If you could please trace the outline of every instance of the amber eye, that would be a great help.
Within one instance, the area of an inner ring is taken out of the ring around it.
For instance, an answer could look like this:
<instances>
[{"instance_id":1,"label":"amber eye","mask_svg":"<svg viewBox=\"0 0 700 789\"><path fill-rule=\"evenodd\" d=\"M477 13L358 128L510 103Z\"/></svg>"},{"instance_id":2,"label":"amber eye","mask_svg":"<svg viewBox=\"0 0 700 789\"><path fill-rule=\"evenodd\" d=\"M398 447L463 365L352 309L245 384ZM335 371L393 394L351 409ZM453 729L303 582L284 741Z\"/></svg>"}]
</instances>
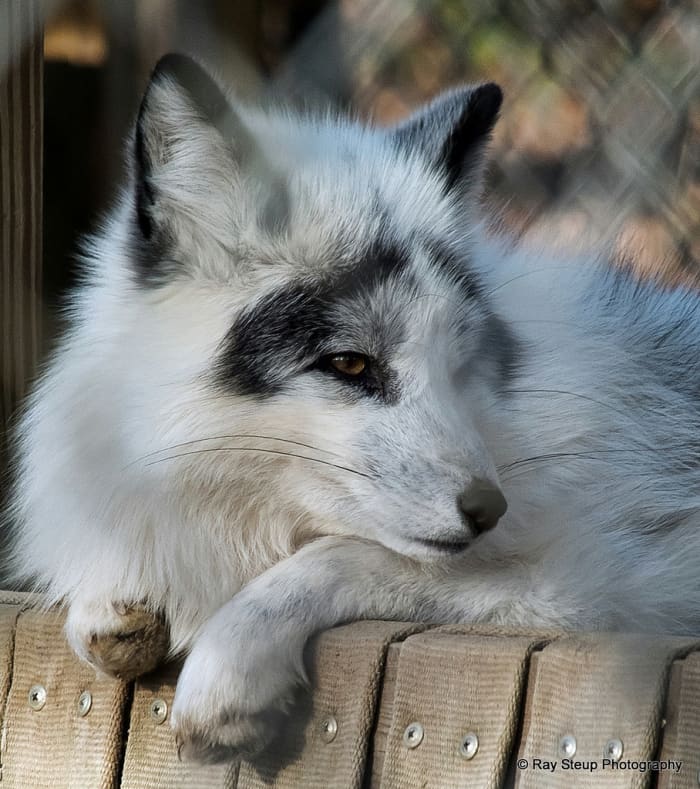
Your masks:
<instances>
[{"instance_id":1,"label":"amber eye","mask_svg":"<svg viewBox=\"0 0 700 789\"><path fill-rule=\"evenodd\" d=\"M353 376L361 375L366 369L367 365L367 360L365 356L347 353L348 354L338 354L328 358L329 365L339 372L346 375Z\"/></svg>"}]
</instances>

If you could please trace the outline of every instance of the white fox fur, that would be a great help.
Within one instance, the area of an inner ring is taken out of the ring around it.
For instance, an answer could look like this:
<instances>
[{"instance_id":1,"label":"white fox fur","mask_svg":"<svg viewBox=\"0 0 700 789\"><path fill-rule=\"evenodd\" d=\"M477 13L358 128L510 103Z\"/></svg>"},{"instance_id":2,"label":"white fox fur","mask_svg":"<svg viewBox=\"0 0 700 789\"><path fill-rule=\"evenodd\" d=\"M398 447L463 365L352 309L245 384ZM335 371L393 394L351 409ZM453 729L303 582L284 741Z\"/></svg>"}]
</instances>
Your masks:
<instances>
[{"instance_id":1,"label":"white fox fur","mask_svg":"<svg viewBox=\"0 0 700 789\"><path fill-rule=\"evenodd\" d=\"M698 633L700 627L700 307L697 293L636 282L601 259L561 260L487 238L477 217L478 170L501 96L467 89L451 93L396 130L369 128L335 117L217 106L218 117L182 87L178 68L207 80L194 65L171 59L159 67L148 89L134 143L142 156L108 223L87 249L85 281L72 302L72 325L32 394L19 425L14 568L54 602L67 605L70 644L85 658L91 636L120 627L113 603L142 601L165 614L171 629L171 652L189 654L177 687L173 724L192 755L210 759L257 749L266 743L270 716L284 709L303 676L302 648L312 634L338 623L367 617ZM323 314L323 353L359 352L388 371L376 391L365 392L321 369L292 345L317 329ZM438 547L474 537L454 502L476 477L501 488L509 507L497 526L454 554ZM390 245L402 257L385 276L353 283L354 267L371 246ZM435 265L436 244L464 270ZM243 352L235 332L252 328ZM281 307L287 322L276 340ZM337 275L346 290L333 295ZM461 136L462 152L448 148Z\"/></svg>"}]
</instances>

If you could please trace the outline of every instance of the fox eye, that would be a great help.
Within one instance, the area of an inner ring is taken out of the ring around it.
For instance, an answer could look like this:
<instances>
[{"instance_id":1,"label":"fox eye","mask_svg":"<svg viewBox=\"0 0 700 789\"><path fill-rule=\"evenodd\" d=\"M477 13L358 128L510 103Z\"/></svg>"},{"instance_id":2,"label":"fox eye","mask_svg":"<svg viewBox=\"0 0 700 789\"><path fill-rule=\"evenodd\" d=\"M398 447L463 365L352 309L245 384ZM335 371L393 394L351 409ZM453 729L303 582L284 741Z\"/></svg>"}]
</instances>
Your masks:
<instances>
[{"instance_id":1,"label":"fox eye","mask_svg":"<svg viewBox=\"0 0 700 789\"><path fill-rule=\"evenodd\" d=\"M350 376L358 376L366 371L368 364L367 356L351 353L343 353L337 354L327 357L327 361L328 365L338 372Z\"/></svg>"}]
</instances>

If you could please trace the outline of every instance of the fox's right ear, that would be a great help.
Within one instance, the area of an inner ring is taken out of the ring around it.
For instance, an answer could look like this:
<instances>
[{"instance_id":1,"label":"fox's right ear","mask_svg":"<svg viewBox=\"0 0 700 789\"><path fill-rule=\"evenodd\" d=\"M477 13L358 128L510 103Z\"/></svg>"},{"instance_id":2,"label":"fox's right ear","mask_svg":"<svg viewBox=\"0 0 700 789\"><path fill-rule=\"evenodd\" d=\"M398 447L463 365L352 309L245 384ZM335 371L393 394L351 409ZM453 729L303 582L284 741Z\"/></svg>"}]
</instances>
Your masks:
<instances>
[{"instance_id":1,"label":"fox's right ear","mask_svg":"<svg viewBox=\"0 0 700 789\"><path fill-rule=\"evenodd\" d=\"M136 123L133 152L135 200L138 225L145 240L161 240L173 235L173 226L178 220L193 221L203 230L214 229L223 218L215 216L216 206L224 206L229 200L216 200L223 195L230 196L243 166L256 156L256 147L251 134L239 119L224 93L214 79L195 61L184 55L170 54L163 57L155 67L141 104Z\"/></svg>"},{"instance_id":2,"label":"fox's right ear","mask_svg":"<svg viewBox=\"0 0 700 789\"><path fill-rule=\"evenodd\" d=\"M215 128L224 119L228 109L225 97L212 78L194 61L182 55L171 54L163 57L156 65L139 108L134 137L134 181L136 209L138 224L145 239L150 240L164 232L168 217L178 204L186 203L193 185L192 178L199 168L197 160L210 158L212 149L217 147Z\"/></svg>"}]
</instances>

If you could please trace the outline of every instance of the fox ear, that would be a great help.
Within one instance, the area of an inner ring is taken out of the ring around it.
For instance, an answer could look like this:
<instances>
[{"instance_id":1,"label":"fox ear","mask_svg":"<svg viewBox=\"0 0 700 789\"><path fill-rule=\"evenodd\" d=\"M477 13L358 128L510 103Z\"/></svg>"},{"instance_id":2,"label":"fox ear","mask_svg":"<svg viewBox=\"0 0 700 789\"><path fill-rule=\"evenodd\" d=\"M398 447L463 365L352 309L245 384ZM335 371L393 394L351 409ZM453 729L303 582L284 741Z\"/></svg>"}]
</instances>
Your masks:
<instances>
[{"instance_id":1,"label":"fox ear","mask_svg":"<svg viewBox=\"0 0 700 789\"><path fill-rule=\"evenodd\" d=\"M422 153L434 167L445 174L447 191L466 183L468 189L479 188L484 165L484 151L497 118L502 101L502 89L493 82L473 87L465 87L446 92L390 131L396 142L404 150Z\"/></svg>"},{"instance_id":2,"label":"fox ear","mask_svg":"<svg viewBox=\"0 0 700 789\"><path fill-rule=\"evenodd\" d=\"M225 188L243 164L255 156L255 145L251 135L238 118L225 95L213 78L197 63L184 55L170 54L163 57L155 67L140 107L136 124L134 144L134 179L137 220L142 233L147 240L164 235L173 216L185 215L205 223L211 212L217 190Z\"/></svg>"}]
</instances>

